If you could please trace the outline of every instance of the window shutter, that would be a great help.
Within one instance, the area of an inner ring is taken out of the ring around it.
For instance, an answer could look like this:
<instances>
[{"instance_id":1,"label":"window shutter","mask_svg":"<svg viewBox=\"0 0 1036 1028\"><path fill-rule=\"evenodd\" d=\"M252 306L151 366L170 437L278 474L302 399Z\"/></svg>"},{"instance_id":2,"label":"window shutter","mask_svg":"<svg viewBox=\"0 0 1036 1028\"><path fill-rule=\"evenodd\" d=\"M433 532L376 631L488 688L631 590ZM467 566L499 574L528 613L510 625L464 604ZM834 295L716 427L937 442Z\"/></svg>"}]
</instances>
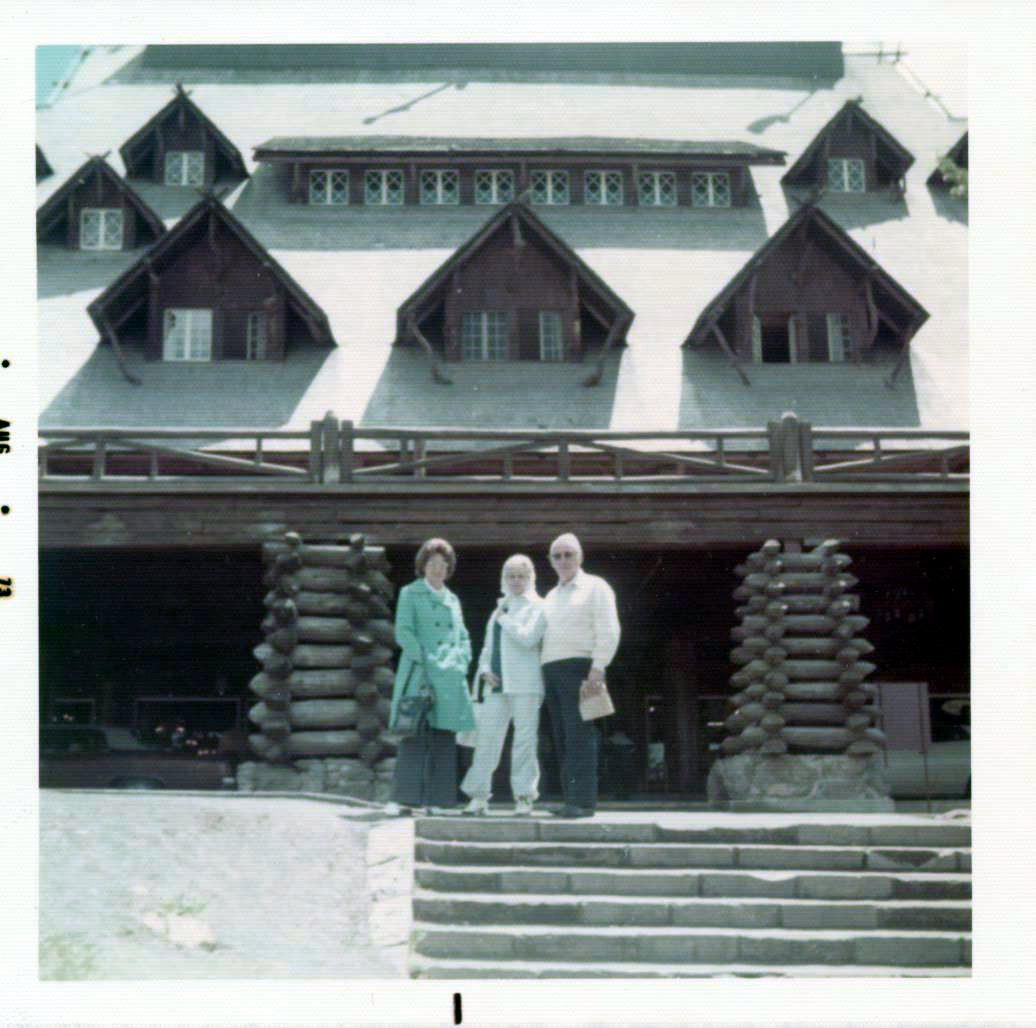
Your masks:
<instances>
[{"instance_id":1,"label":"window shutter","mask_svg":"<svg viewBox=\"0 0 1036 1028\"><path fill-rule=\"evenodd\" d=\"M796 363L800 360L808 360L808 353L804 350L808 343L808 339L802 325L802 320L798 314L791 314L788 319L789 363ZM799 351L802 345L803 350Z\"/></svg>"},{"instance_id":2,"label":"window shutter","mask_svg":"<svg viewBox=\"0 0 1036 1028\"><path fill-rule=\"evenodd\" d=\"M752 360L757 363L762 362L762 329L760 320L757 316L753 315L751 324L752 344Z\"/></svg>"}]
</instances>

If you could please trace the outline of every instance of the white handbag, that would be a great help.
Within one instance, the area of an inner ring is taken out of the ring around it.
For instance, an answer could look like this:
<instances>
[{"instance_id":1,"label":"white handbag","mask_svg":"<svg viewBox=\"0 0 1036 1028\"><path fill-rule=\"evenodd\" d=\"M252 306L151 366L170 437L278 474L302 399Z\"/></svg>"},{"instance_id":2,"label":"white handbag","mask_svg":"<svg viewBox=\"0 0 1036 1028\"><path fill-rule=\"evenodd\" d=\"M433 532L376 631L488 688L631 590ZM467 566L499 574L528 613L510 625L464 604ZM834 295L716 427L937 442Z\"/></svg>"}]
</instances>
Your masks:
<instances>
[{"instance_id":1,"label":"white handbag","mask_svg":"<svg viewBox=\"0 0 1036 1028\"><path fill-rule=\"evenodd\" d=\"M472 710L476 728L456 733L456 742L460 747L475 748L477 744L479 728L485 715L484 691L486 682L478 675L474 686L471 691L472 699Z\"/></svg>"}]
</instances>

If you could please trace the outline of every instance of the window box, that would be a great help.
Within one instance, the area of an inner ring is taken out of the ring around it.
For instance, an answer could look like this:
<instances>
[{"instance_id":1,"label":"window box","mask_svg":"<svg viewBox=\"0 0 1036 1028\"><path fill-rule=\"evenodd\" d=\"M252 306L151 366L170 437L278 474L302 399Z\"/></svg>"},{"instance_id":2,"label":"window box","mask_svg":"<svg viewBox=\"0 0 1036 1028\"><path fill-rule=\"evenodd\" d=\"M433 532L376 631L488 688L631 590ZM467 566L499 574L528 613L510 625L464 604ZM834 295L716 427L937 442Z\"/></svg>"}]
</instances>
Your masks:
<instances>
[{"instance_id":1,"label":"window box","mask_svg":"<svg viewBox=\"0 0 1036 1028\"><path fill-rule=\"evenodd\" d=\"M119 208L83 208L81 212L79 241L80 249L87 250L121 250L123 246L123 211Z\"/></svg>"}]
</instances>

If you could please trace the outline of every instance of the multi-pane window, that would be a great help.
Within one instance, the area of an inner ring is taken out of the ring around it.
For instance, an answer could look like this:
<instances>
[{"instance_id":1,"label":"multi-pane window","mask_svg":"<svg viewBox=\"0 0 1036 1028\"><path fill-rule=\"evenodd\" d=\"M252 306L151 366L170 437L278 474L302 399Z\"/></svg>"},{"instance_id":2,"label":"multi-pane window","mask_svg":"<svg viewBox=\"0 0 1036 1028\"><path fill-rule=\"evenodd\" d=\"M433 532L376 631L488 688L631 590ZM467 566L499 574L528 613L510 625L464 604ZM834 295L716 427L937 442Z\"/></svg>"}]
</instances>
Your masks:
<instances>
[{"instance_id":1,"label":"multi-pane window","mask_svg":"<svg viewBox=\"0 0 1036 1028\"><path fill-rule=\"evenodd\" d=\"M370 205L402 205L404 201L404 176L402 170L367 170L364 175L364 203Z\"/></svg>"},{"instance_id":2,"label":"multi-pane window","mask_svg":"<svg viewBox=\"0 0 1036 1028\"><path fill-rule=\"evenodd\" d=\"M267 317L264 311L254 311L248 313L246 321L246 360L264 360L268 357L267 344L268 337L267 328Z\"/></svg>"},{"instance_id":3,"label":"multi-pane window","mask_svg":"<svg viewBox=\"0 0 1036 1028\"><path fill-rule=\"evenodd\" d=\"M426 205L454 205L459 203L459 172L455 170L429 170L421 170L420 177L420 203Z\"/></svg>"},{"instance_id":4,"label":"multi-pane window","mask_svg":"<svg viewBox=\"0 0 1036 1028\"><path fill-rule=\"evenodd\" d=\"M569 176L566 170L537 170L530 173L530 183L533 203L543 205L564 205L569 203Z\"/></svg>"},{"instance_id":5,"label":"multi-pane window","mask_svg":"<svg viewBox=\"0 0 1036 1028\"><path fill-rule=\"evenodd\" d=\"M853 192L860 193L865 191L865 178L864 163L862 159L854 158L829 158L827 164L827 189L836 192Z\"/></svg>"},{"instance_id":6,"label":"multi-pane window","mask_svg":"<svg viewBox=\"0 0 1036 1028\"><path fill-rule=\"evenodd\" d=\"M79 241L81 250L121 250L123 243L123 211L117 208L83 208L81 212Z\"/></svg>"},{"instance_id":7,"label":"multi-pane window","mask_svg":"<svg viewBox=\"0 0 1036 1028\"><path fill-rule=\"evenodd\" d=\"M170 151L165 154L164 179L166 185L186 185L199 186L204 184L204 151Z\"/></svg>"},{"instance_id":8,"label":"multi-pane window","mask_svg":"<svg viewBox=\"0 0 1036 1028\"><path fill-rule=\"evenodd\" d=\"M169 308L164 310L163 329L163 359L167 361L188 362L202 362L211 360L212 348L212 309Z\"/></svg>"},{"instance_id":9,"label":"multi-pane window","mask_svg":"<svg viewBox=\"0 0 1036 1028\"><path fill-rule=\"evenodd\" d=\"M344 169L316 169L309 172L309 203L315 205L346 205L349 201L349 171Z\"/></svg>"},{"instance_id":10,"label":"multi-pane window","mask_svg":"<svg viewBox=\"0 0 1036 1028\"><path fill-rule=\"evenodd\" d=\"M693 172L691 176L691 186L692 206L697 207L729 207L731 203L731 194L729 174L725 172Z\"/></svg>"},{"instance_id":11,"label":"multi-pane window","mask_svg":"<svg viewBox=\"0 0 1036 1028\"><path fill-rule=\"evenodd\" d=\"M540 358L544 361L559 361L563 359L563 343L562 322L560 313L556 311L539 311L539 326Z\"/></svg>"},{"instance_id":12,"label":"multi-pane window","mask_svg":"<svg viewBox=\"0 0 1036 1028\"><path fill-rule=\"evenodd\" d=\"M584 174L584 200L586 204L619 206L623 204L623 175L621 171L588 170Z\"/></svg>"},{"instance_id":13,"label":"multi-pane window","mask_svg":"<svg viewBox=\"0 0 1036 1028\"><path fill-rule=\"evenodd\" d=\"M463 312L461 328L461 343L462 357L467 360L503 360L507 358L507 313L502 311Z\"/></svg>"},{"instance_id":14,"label":"multi-pane window","mask_svg":"<svg viewBox=\"0 0 1036 1028\"><path fill-rule=\"evenodd\" d=\"M637 188L638 192L638 203L643 206L675 206L677 202L676 175L670 171L641 171L638 176Z\"/></svg>"},{"instance_id":15,"label":"multi-pane window","mask_svg":"<svg viewBox=\"0 0 1036 1028\"><path fill-rule=\"evenodd\" d=\"M844 361L852 357L852 346L848 313L827 313L826 320L828 351L829 360L833 362Z\"/></svg>"},{"instance_id":16,"label":"multi-pane window","mask_svg":"<svg viewBox=\"0 0 1036 1028\"><path fill-rule=\"evenodd\" d=\"M514 197L514 176L512 171L507 169L477 169L475 175L475 204L493 204L510 202Z\"/></svg>"}]
</instances>

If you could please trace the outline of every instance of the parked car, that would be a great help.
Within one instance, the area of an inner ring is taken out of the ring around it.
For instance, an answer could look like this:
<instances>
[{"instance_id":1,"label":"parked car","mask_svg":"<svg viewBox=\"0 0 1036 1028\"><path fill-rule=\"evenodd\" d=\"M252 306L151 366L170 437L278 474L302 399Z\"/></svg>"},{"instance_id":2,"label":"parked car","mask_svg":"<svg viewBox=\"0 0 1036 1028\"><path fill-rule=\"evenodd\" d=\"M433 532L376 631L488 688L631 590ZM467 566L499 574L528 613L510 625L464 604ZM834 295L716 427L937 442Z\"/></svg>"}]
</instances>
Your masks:
<instances>
[{"instance_id":1,"label":"parked car","mask_svg":"<svg viewBox=\"0 0 1036 1028\"><path fill-rule=\"evenodd\" d=\"M903 750L891 750L887 752L886 772L892 798L945 797L970 797L971 785L971 746L969 737L933 742L926 753Z\"/></svg>"},{"instance_id":2,"label":"parked car","mask_svg":"<svg viewBox=\"0 0 1036 1028\"><path fill-rule=\"evenodd\" d=\"M235 762L220 755L201 757L192 752L164 749L144 744L127 729L119 726L91 725L42 725L40 729L40 788L236 789Z\"/></svg>"}]
</instances>

